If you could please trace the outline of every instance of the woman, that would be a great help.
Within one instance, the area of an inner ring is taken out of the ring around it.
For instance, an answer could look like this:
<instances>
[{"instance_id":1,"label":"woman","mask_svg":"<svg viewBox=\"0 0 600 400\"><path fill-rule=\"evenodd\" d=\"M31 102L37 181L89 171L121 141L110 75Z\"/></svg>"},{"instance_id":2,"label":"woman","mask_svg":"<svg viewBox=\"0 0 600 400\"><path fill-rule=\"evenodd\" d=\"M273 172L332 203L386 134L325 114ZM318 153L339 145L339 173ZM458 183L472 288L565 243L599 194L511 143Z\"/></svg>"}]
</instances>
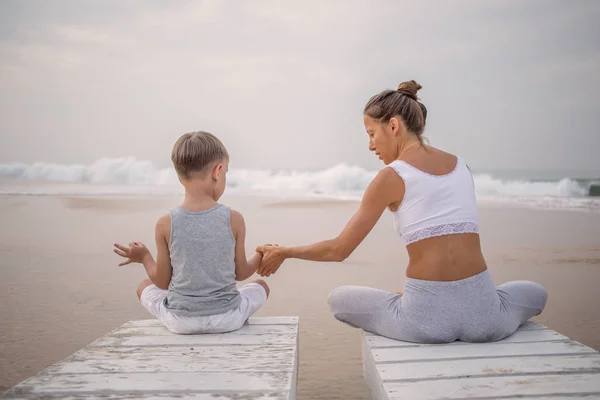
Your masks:
<instances>
[{"instance_id":1,"label":"woman","mask_svg":"<svg viewBox=\"0 0 600 400\"><path fill-rule=\"evenodd\" d=\"M372 229L386 208L392 211L397 232L405 242L409 258L403 293L392 293L377 289L357 286L340 286L330 294L328 302L335 318L350 325L394 339L422 343L443 343L455 341L478 342L496 341L511 335L523 322L543 311L547 298L546 289L533 281L515 281L494 286L481 250L478 229L478 217L473 178L464 159L424 144L422 139L427 113L425 106L417 99L417 91L422 87L414 81L400 83L397 90L385 90L370 99L364 109L364 124L369 137L369 150L374 152L385 165L366 189L359 208L339 235L333 239L298 247L260 246L256 249L265 255L258 272L265 277L274 273L286 258L295 258L314 261L342 261L348 257Z\"/></svg>"}]
</instances>

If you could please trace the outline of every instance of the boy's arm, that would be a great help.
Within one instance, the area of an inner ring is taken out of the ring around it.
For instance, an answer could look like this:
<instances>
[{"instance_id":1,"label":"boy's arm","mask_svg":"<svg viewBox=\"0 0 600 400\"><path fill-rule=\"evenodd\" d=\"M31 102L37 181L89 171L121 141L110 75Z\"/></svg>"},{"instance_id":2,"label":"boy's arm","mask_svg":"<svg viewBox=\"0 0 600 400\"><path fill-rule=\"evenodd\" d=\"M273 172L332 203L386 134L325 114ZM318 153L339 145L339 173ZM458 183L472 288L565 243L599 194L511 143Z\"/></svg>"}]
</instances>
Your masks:
<instances>
[{"instance_id":1,"label":"boy's arm","mask_svg":"<svg viewBox=\"0 0 600 400\"><path fill-rule=\"evenodd\" d=\"M171 221L170 218L170 214L165 214L158 219L155 229L155 236L157 251L157 255L156 266L154 272L154 276L149 277L158 288L167 290L172 276L172 268L168 244L169 242Z\"/></svg>"},{"instance_id":2,"label":"boy's arm","mask_svg":"<svg viewBox=\"0 0 600 400\"><path fill-rule=\"evenodd\" d=\"M158 288L166 290L171 280L172 270L168 245L170 236L170 215L166 214L158 219L155 228L155 236L157 248L157 261L155 261L152 255L146 246L140 242L130 242L128 247L114 242L115 247L114 252L122 257L127 258L127 260L119 264L119 266L124 266L135 262L143 264L149 278Z\"/></svg>"},{"instance_id":3,"label":"boy's arm","mask_svg":"<svg viewBox=\"0 0 600 400\"><path fill-rule=\"evenodd\" d=\"M244 218L238 211L231 209L231 228L236 242L235 251L235 270L236 280L241 281L246 280L255 273L262 259L262 254L257 252L249 260L246 258L245 247L245 241L246 231Z\"/></svg>"},{"instance_id":4,"label":"boy's arm","mask_svg":"<svg viewBox=\"0 0 600 400\"><path fill-rule=\"evenodd\" d=\"M170 215L166 214L159 218L155 227L155 236L157 251L157 258L156 262L149 251L147 251L142 261L148 276L154 285L163 290L167 290L172 276L172 268L170 260L170 256L168 246L168 239L170 235Z\"/></svg>"}]
</instances>

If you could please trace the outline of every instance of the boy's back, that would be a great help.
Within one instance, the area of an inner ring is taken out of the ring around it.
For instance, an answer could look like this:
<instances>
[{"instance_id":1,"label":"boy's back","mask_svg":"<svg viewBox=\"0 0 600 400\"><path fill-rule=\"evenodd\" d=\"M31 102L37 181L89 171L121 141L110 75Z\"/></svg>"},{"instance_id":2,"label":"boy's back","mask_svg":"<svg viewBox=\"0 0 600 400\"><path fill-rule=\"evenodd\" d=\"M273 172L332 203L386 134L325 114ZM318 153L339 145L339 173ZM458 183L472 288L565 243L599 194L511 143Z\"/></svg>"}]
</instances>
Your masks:
<instances>
[{"instance_id":1,"label":"boy's back","mask_svg":"<svg viewBox=\"0 0 600 400\"><path fill-rule=\"evenodd\" d=\"M226 332L238 329L264 304L269 294L269 287L262 278L237 288L236 281L246 280L255 273L262 260L262 254L257 252L248 260L245 250L246 227L242 214L217 202L225 191L229 157L226 148L218 138L209 132L199 131L183 134L173 146L171 157L180 182L186 188L183 203L158 219L155 228L157 254L156 261L142 242L131 242L128 247L115 243L115 253L128 259L118 265L123 266L134 262L143 264L149 277L138 285L137 294L143 306L172 332L184 334Z\"/></svg>"},{"instance_id":2,"label":"boy's back","mask_svg":"<svg viewBox=\"0 0 600 400\"><path fill-rule=\"evenodd\" d=\"M205 211L190 211L180 207L170 210L171 224L169 250L172 268L172 275L165 302L166 307L181 315L192 316L201 316L222 314L239 306L241 301L240 294L236 286L235 263L235 241L231 228L230 208L218 203Z\"/></svg>"}]
</instances>

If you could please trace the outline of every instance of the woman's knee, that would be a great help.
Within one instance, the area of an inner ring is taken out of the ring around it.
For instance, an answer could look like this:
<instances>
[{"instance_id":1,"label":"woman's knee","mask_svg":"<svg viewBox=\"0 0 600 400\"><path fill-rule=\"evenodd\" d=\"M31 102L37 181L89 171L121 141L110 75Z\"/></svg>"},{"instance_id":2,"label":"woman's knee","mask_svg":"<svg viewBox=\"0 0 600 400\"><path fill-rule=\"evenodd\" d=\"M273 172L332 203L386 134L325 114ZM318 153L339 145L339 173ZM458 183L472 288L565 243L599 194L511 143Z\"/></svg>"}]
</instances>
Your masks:
<instances>
[{"instance_id":1,"label":"woman's knee","mask_svg":"<svg viewBox=\"0 0 600 400\"><path fill-rule=\"evenodd\" d=\"M270 293L270 289L267 283L262 279L257 279L252 282L261 285L264 289L266 293L267 298L269 297Z\"/></svg>"},{"instance_id":2,"label":"woman's knee","mask_svg":"<svg viewBox=\"0 0 600 400\"><path fill-rule=\"evenodd\" d=\"M138 299L141 299L141 296L144 289L149 286L153 284L151 280L149 279L144 279L138 286L137 291L136 289Z\"/></svg>"},{"instance_id":3,"label":"woman's knee","mask_svg":"<svg viewBox=\"0 0 600 400\"><path fill-rule=\"evenodd\" d=\"M540 284L536 282L530 281L522 281L523 287L523 296L527 304L524 304L530 307L538 310L541 312L545 307L547 300L548 295L546 289Z\"/></svg>"},{"instance_id":4,"label":"woman's knee","mask_svg":"<svg viewBox=\"0 0 600 400\"><path fill-rule=\"evenodd\" d=\"M347 311L347 305L351 290L352 286L342 286L334 289L329 293L328 300L328 304L331 312L335 313L342 313Z\"/></svg>"},{"instance_id":5,"label":"woman's knee","mask_svg":"<svg viewBox=\"0 0 600 400\"><path fill-rule=\"evenodd\" d=\"M536 309L541 312L545 307L548 295L547 290L539 283L532 281L512 281L498 286L499 290L504 292L509 296L508 300L512 303L521 306Z\"/></svg>"},{"instance_id":6,"label":"woman's knee","mask_svg":"<svg viewBox=\"0 0 600 400\"><path fill-rule=\"evenodd\" d=\"M534 304L541 312L545 307L547 302L548 294L546 289L540 284L536 282L531 282L531 290L533 295L534 301L533 299Z\"/></svg>"}]
</instances>

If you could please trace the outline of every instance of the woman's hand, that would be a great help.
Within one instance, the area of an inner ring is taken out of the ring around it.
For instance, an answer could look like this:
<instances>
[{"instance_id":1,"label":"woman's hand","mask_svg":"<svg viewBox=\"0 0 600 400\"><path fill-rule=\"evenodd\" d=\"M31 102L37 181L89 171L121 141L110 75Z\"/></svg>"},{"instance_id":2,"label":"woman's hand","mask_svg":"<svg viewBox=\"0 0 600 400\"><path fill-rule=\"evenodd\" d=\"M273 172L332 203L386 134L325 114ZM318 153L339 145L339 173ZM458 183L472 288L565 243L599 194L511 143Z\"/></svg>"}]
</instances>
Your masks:
<instances>
[{"instance_id":1,"label":"woman's hand","mask_svg":"<svg viewBox=\"0 0 600 400\"><path fill-rule=\"evenodd\" d=\"M256 248L255 250L264 254L264 259L257 272L263 276L268 276L276 271L285 259L292 258L322 262L341 262L351 255L376 224L387 207L393 204L400 204L404 195L404 180L391 168L384 168L376 176L366 189L358 209L338 236L334 238L303 246L280 247L263 245Z\"/></svg>"},{"instance_id":2,"label":"woman's hand","mask_svg":"<svg viewBox=\"0 0 600 400\"><path fill-rule=\"evenodd\" d=\"M276 272L286 258L283 253L283 249L277 245L269 245L258 246L255 250L263 255L260 266L258 267L257 272L259 275L268 277Z\"/></svg>"}]
</instances>

